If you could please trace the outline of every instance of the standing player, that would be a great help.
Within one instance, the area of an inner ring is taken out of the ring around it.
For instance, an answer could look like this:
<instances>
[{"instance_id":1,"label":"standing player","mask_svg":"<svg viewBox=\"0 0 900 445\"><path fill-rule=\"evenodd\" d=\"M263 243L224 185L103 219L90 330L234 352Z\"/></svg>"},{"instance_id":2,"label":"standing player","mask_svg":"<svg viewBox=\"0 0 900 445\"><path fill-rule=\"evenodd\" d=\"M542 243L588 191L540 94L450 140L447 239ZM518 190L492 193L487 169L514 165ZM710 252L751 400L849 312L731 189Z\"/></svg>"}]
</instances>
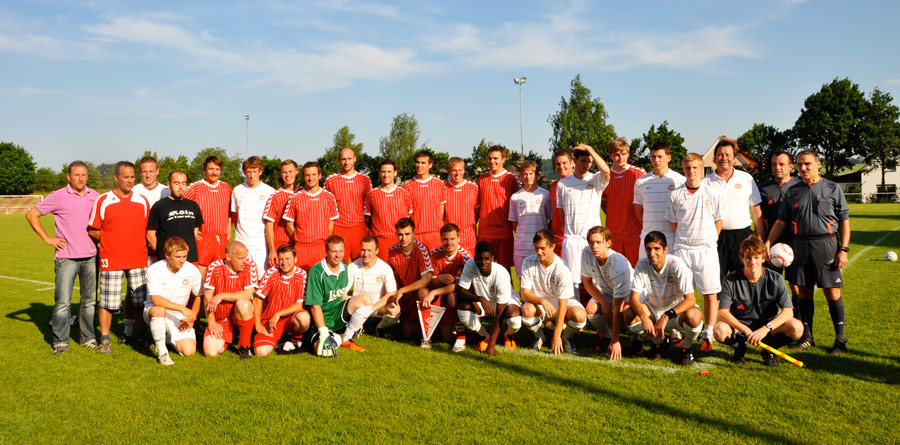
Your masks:
<instances>
[{"instance_id":1,"label":"standing player","mask_svg":"<svg viewBox=\"0 0 900 445\"><path fill-rule=\"evenodd\" d=\"M677 241L670 222L666 217L666 213L671 193L685 182L684 176L670 169L669 164L672 158L669 145L664 142L657 142L650 148L650 161L653 168L651 172L643 176L635 183L633 207L635 215L641 228L640 240L644 239L650 231L659 231L665 235L671 251L677 250ZM645 258L645 249L639 249L639 258Z\"/></svg>"},{"instance_id":2,"label":"standing player","mask_svg":"<svg viewBox=\"0 0 900 445\"><path fill-rule=\"evenodd\" d=\"M489 241L495 247L496 261L507 268L514 267L513 254L513 228L508 218L511 197L520 187L518 180L513 174L505 170L504 165L506 161L507 151L505 147L498 145L488 148L488 158L489 172L482 173L478 179L479 196L480 206L479 214L478 241Z\"/></svg>"},{"instance_id":3,"label":"standing player","mask_svg":"<svg viewBox=\"0 0 900 445\"><path fill-rule=\"evenodd\" d=\"M399 321L400 307L397 303L389 303L386 294L391 293L397 290L397 286L394 272L386 262L378 257L379 250L379 242L377 238L368 234L361 242L360 249L360 257L348 266L349 279L352 285L354 297L364 295L368 296L371 302L375 302L373 306L373 313L377 316L390 318L394 321L387 324L395 324ZM345 332L345 334L356 334L353 332Z\"/></svg>"},{"instance_id":4,"label":"standing player","mask_svg":"<svg viewBox=\"0 0 900 445\"><path fill-rule=\"evenodd\" d=\"M97 275L96 259L97 247L85 230L91 217L91 210L99 195L94 189L87 187L88 171L86 164L81 161L73 161L68 167L66 177L69 185L53 192L27 212L26 218L32 228L44 242L55 249L55 304L51 321L54 355L68 352L70 333L71 300L76 275L79 279L81 299L78 319L80 330L80 346L96 348L97 344L94 331L94 317L96 301ZM38 218L49 213L53 215L56 237L51 237L43 228Z\"/></svg>"},{"instance_id":5,"label":"standing player","mask_svg":"<svg viewBox=\"0 0 900 445\"><path fill-rule=\"evenodd\" d=\"M575 288L575 299L583 304L582 300L587 300L587 295L582 296L579 287L581 283L581 255L587 244L586 236L589 229L595 226L602 225L600 216L602 195L605 188L609 184L610 170L606 163L592 147L583 144L573 148L575 159L575 167L573 175L560 180L557 189L557 208L563 209L565 221L562 259L566 266L572 272L572 282ZM588 172L593 162L599 167L599 173L595 174Z\"/></svg>"},{"instance_id":6,"label":"standing player","mask_svg":"<svg viewBox=\"0 0 900 445\"><path fill-rule=\"evenodd\" d=\"M421 150L415 154L415 164L416 178L407 181L403 186L410 194L412 205L412 212L411 216L418 229L417 237L430 251L441 245L439 230L443 222L447 191L442 181L430 174L430 170L433 165L433 155L428 150Z\"/></svg>"},{"instance_id":7,"label":"standing player","mask_svg":"<svg viewBox=\"0 0 900 445\"><path fill-rule=\"evenodd\" d=\"M387 294L389 304L399 304L401 312L399 320L385 316L376 328L380 330L385 329L398 322L402 322L401 328L404 336L411 339L419 332L417 311L419 306L418 291L426 287L431 283L433 272L429 251L425 245L416 239L415 224L411 218L402 218L395 223L396 234L398 242L389 249L387 262L395 272L399 289ZM421 346L427 348L431 345L423 340Z\"/></svg>"},{"instance_id":8,"label":"standing player","mask_svg":"<svg viewBox=\"0 0 900 445\"><path fill-rule=\"evenodd\" d=\"M625 256L611 249L614 237L608 228L601 226L595 226L588 231L588 245L582 254L582 282L591 299L586 306L587 321L596 329L601 341L598 351L605 351L604 343L608 343L610 360L620 360L622 355L619 335L623 326L623 312L628 306L626 301L632 288L633 269Z\"/></svg>"},{"instance_id":9,"label":"standing player","mask_svg":"<svg viewBox=\"0 0 900 445\"><path fill-rule=\"evenodd\" d=\"M94 203L88 225L88 234L99 244L100 276L99 323L101 334L100 354L111 354L111 348L109 335L113 314L119 313L122 302L121 294L123 281L127 278L130 300L125 303L132 305L135 312L142 310L147 296L147 251L146 228L150 207L147 199L132 192L135 179L135 167L131 162L121 161L116 164L115 173L116 188L100 196Z\"/></svg>"},{"instance_id":10,"label":"standing player","mask_svg":"<svg viewBox=\"0 0 900 445\"><path fill-rule=\"evenodd\" d=\"M553 216L551 221L550 230L555 234L555 254L561 257L562 253L562 247L564 236L564 226L565 214L563 209L557 207L557 194L556 192L559 181L571 175L573 171L574 161L572 153L567 149L562 149L555 152L554 157L554 166L559 178L551 183L549 190Z\"/></svg>"},{"instance_id":11,"label":"standing player","mask_svg":"<svg viewBox=\"0 0 900 445\"><path fill-rule=\"evenodd\" d=\"M378 244L384 248L379 249L379 259L387 261L389 248L397 243L395 224L402 218L408 218L412 212L412 198L409 191L396 185L395 180L397 171L395 162L389 160L383 160L379 167L379 176L382 184L365 195L364 212L368 219L370 226L370 233L378 239Z\"/></svg>"},{"instance_id":12,"label":"standing player","mask_svg":"<svg viewBox=\"0 0 900 445\"><path fill-rule=\"evenodd\" d=\"M310 327L310 316L303 306L307 275L302 269L296 266L296 251L291 244L281 244L276 251L278 266L269 269L261 281L252 302L256 333L253 344L256 356L263 357L270 354L286 331L291 333L291 339L285 342L278 353L300 353L302 336Z\"/></svg>"},{"instance_id":13,"label":"standing player","mask_svg":"<svg viewBox=\"0 0 900 445\"><path fill-rule=\"evenodd\" d=\"M234 239L243 243L247 249L257 268L257 276L262 277L267 267L268 256L264 215L266 203L275 191L271 186L262 182L261 177L263 167L261 159L256 156L252 156L243 162L242 170L247 182L237 185L233 190L231 202L231 217L235 227L235 235Z\"/></svg>"},{"instance_id":14,"label":"standing player","mask_svg":"<svg viewBox=\"0 0 900 445\"><path fill-rule=\"evenodd\" d=\"M204 178L189 185L183 198L196 202L201 208L203 223L197 236L198 248L198 266L201 272L205 276L209 264L225 256L225 247L228 242L230 234L229 221L229 212L232 190L230 185L220 180L223 163L217 156L211 155L204 160Z\"/></svg>"},{"instance_id":15,"label":"standing player","mask_svg":"<svg viewBox=\"0 0 900 445\"><path fill-rule=\"evenodd\" d=\"M634 212L633 206L636 181L645 175L645 171L638 167L628 164L630 146L622 137L610 142L608 147L609 155L612 161L610 181L603 194L603 209L606 216L606 227L611 231L613 243L612 248L626 257L633 267L639 258L641 224Z\"/></svg>"},{"instance_id":16,"label":"standing player","mask_svg":"<svg viewBox=\"0 0 900 445\"><path fill-rule=\"evenodd\" d=\"M439 323L443 338L448 339L453 338L452 327L458 320L454 313L456 309L454 292L458 289L456 284L467 261L471 258L471 254L459 245L460 235L460 228L452 223L446 223L440 230L442 246L434 250L430 253L433 270L433 277L428 286L419 290L419 301L421 309L426 309L432 304L445 307L448 312L444 314ZM465 330L458 326L456 330L459 335ZM430 339L426 341L430 346Z\"/></svg>"},{"instance_id":17,"label":"standing player","mask_svg":"<svg viewBox=\"0 0 900 445\"><path fill-rule=\"evenodd\" d=\"M198 263L197 243L196 238L203 223L203 218L201 210L197 203L184 197L187 186L187 177L185 173L176 170L170 173L168 180L168 186L171 191L169 196L152 205L148 219L146 235L148 242L159 258L165 258L165 245L168 239L178 236L188 245L188 261L192 263Z\"/></svg>"},{"instance_id":18,"label":"standing player","mask_svg":"<svg viewBox=\"0 0 900 445\"><path fill-rule=\"evenodd\" d=\"M465 179L465 162L460 158L454 157L449 159L448 166L448 180L444 182L447 189L447 202L445 206L444 222L456 224L461 229L460 245L472 253L476 242L476 222L479 212L479 189L476 184Z\"/></svg>"},{"instance_id":19,"label":"standing player","mask_svg":"<svg viewBox=\"0 0 900 445\"><path fill-rule=\"evenodd\" d=\"M520 285L520 294L523 301L522 310L523 324L535 334L535 340L531 347L532 350L540 350L545 338L542 328L546 320L552 322L554 326L551 348L553 354L557 355L563 352L575 353L575 346L571 337L582 330L586 324L586 312L581 303L575 298L571 272L553 252L554 235L547 230L540 230L534 236L533 243L536 254L524 259Z\"/></svg>"},{"instance_id":20,"label":"standing player","mask_svg":"<svg viewBox=\"0 0 900 445\"><path fill-rule=\"evenodd\" d=\"M345 240L346 252L344 261L348 264L359 257L360 240L368 234L364 212L364 200L368 192L372 190L372 185L369 177L360 173L355 169L356 155L353 149L345 146L339 153L340 172L332 174L326 179L324 188L335 196L339 216L334 225L334 234L341 236Z\"/></svg>"},{"instance_id":21,"label":"standing player","mask_svg":"<svg viewBox=\"0 0 900 445\"><path fill-rule=\"evenodd\" d=\"M299 173L298 167L295 161L289 159L282 162L280 166L280 175L283 186L271 195L267 201L263 217L265 221L266 239L268 254L267 267L273 267L277 265L277 248L283 244L291 243L291 238L286 229L287 221L283 219L285 209L297 187L296 180Z\"/></svg>"},{"instance_id":22,"label":"standing player","mask_svg":"<svg viewBox=\"0 0 900 445\"><path fill-rule=\"evenodd\" d=\"M552 216L552 209L549 191L537 185L537 164L533 161L524 161L520 169L520 176L522 180L523 188L512 195L509 205L508 219L511 223L515 232L513 256L517 276L521 278L521 268L523 259L533 254L534 250L532 240L536 231L548 228L548 222Z\"/></svg>"},{"instance_id":23,"label":"standing player","mask_svg":"<svg viewBox=\"0 0 900 445\"><path fill-rule=\"evenodd\" d=\"M226 245L226 255L224 259L213 262L210 266L205 281L204 300L208 326L204 334L203 349L206 357L216 357L223 353L229 344L233 344L234 326L238 328L239 337L238 342L240 358L244 360L251 358L251 337L254 326L253 305L250 301L258 285L257 269L245 246L240 241L232 241Z\"/></svg>"},{"instance_id":24,"label":"standing player","mask_svg":"<svg viewBox=\"0 0 900 445\"><path fill-rule=\"evenodd\" d=\"M703 161L701 156L695 153L689 153L682 162L686 182L674 190L670 196L666 214L676 238L678 247L673 254L684 262L692 273L694 285L704 298L704 318L705 324L701 340L701 352L712 352L711 341L718 308L717 295L721 288L718 254L716 249L718 236L722 226L722 196L703 181Z\"/></svg>"},{"instance_id":25,"label":"standing player","mask_svg":"<svg viewBox=\"0 0 900 445\"><path fill-rule=\"evenodd\" d=\"M810 149L799 153L796 160L798 173L803 182L790 188L784 197L777 221L770 232L766 243L767 253L770 245L778 239L788 223L793 227L794 237L792 246L796 257L787 274L788 281L799 286L799 317L804 326L804 334L797 346L800 349L815 345L812 333L814 309L813 297L816 285L822 289L828 304L836 338L831 353L839 355L847 351L846 344L848 340L844 333L845 308L841 295L843 283L841 269L848 264L850 233L849 208L843 193L837 184L820 176L819 171L821 164L817 153Z\"/></svg>"},{"instance_id":26,"label":"standing player","mask_svg":"<svg viewBox=\"0 0 900 445\"><path fill-rule=\"evenodd\" d=\"M683 334L681 365L691 365L694 360L692 349L693 342L700 333L703 315L696 304L691 279L691 274L687 267L678 257L668 254L667 241L662 233L653 231L644 238L646 257L640 260L635 269L632 290L630 294L630 308L625 311L624 318L631 333L651 337L654 345L653 351L649 357L653 361L662 358L665 353L663 342L667 331L678 330ZM643 350L639 339L636 345L638 354Z\"/></svg>"},{"instance_id":27,"label":"standing player","mask_svg":"<svg viewBox=\"0 0 900 445\"><path fill-rule=\"evenodd\" d=\"M306 271L322 259L322 253L325 249L325 240L333 234L334 222L339 216L334 195L320 187L321 169L316 162L308 162L303 166L302 173L305 187L294 194L286 207L283 217L287 222L286 227L288 233L292 238L294 246L298 254L297 259L297 265Z\"/></svg>"},{"instance_id":28,"label":"standing player","mask_svg":"<svg viewBox=\"0 0 900 445\"><path fill-rule=\"evenodd\" d=\"M197 267L187 261L189 246L181 237L173 236L165 241L163 249L165 261L160 261L150 266L147 271L147 292L149 296L144 305L143 318L150 327L152 339L157 348L158 362L166 367L174 364L168 353L167 343L173 344L178 352L186 357L196 353L196 336L193 325L198 315L201 303L200 299L203 283L203 279Z\"/></svg>"}]
</instances>

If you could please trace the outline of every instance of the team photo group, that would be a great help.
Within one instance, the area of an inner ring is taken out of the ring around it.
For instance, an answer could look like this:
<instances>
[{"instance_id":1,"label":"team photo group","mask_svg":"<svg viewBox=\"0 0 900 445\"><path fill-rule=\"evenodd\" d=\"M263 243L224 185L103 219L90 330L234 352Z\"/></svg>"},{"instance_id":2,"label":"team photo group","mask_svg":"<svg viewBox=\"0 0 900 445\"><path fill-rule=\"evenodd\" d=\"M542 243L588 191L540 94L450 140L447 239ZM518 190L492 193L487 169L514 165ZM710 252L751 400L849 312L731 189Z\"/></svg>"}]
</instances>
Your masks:
<instances>
[{"instance_id":1,"label":"team photo group","mask_svg":"<svg viewBox=\"0 0 900 445\"><path fill-rule=\"evenodd\" d=\"M777 366L777 349L813 347L814 289L824 292L834 329L833 355L847 352L841 270L848 262L850 234L849 209L839 185L820 176L821 161L815 151L777 152L770 160L774 179L757 184L751 175L735 167L739 146L723 136L714 147L712 172L705 173L703 156L690 152L675 172L669 146L660 142L650 148L651 172L629 164L630 147L624 139L613 140L602 150L583 144L552 154L558 178L546 189L540 186L541 165L524 160L513 173L505 169L508 153L503 146L489 147L486 170L474 182L467 180L464 160L450 157L446 172L433 172L433 153L423 150L415 154L415 178L398 178L398 167L393 160L382 160L376 172L380 185L356 169L356 153L350 147L339 151L340 171L325 178L317 162L282 161L278 190L261 181L263 162L254 155L242 162L243 183L233 187L221 180L223 161L213 155L204 160L202 179L177 170L161 179L155 158L115 164L115 187L102 195L87 186L88 167L77 160L67 166L68 185L51 193L25 215L28 223L44 242L55 249L55 306L51 321L53 354L67 353L73 327L78 325L80 346L111 355L114 349L110 336L114 316L122 316L124 329L116 344L153 349L161 365L174 365L173 356L200 353L212 359L233 348L242 359L307 352L334 358L342 348L364 354L367 335L409 339L427 349L440 340L457 353L469 347L492 356L499 350L521 347L561 354L587 348L616 361L628 356L693 364L696 354L711 354L719 342L737 364L744 363L748 344L760 348L763 364ZM55 233L44 230L40 217L53 214ZM74 290L81 292L78 316L71 317ZM793 260L772 256L774 250L787 251Z\"/></svg>"}]
</instances>

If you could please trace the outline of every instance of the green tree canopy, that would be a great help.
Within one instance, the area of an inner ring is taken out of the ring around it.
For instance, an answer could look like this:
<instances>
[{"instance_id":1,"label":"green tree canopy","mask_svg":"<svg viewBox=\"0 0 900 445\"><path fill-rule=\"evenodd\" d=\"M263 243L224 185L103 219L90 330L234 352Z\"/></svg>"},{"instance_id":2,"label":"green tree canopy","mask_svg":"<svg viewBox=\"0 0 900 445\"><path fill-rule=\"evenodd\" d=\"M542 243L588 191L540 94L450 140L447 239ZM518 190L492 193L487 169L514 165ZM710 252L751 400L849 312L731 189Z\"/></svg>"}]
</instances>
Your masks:
<instances>
[{"instance_id":1,"label":"green tree canopy","mask_svg":"<svg viewBox=\"0 0 900 445\"><path fill-rule=\"evenodd\" d=\"M781 131L773 126L762 123L755 123L753 127L742 134L737 140L740 151L748 155L757 162L757 167L746 170L759 182L773 178L771 167L771 158L776 152L783 151L788 152L793 159L795 148L794 141L789 130Z\"/></svg>"},{"instance_id":2,"label":"green tree canopy","mask_svg":"<svg viewBox=\"0 0 900 445\"><path fill-rule=\"evenodd\" d=\"M553 134L549 141L551 152L561 149L574 147L580 143L584 143L598 149L606 146L608 142L616 138L614 127L606 122L608 115L603 104L599 98L592 98L590 89L583 85L579 74L572 80L569 99L562 97L560 103L560 110L548 118L552 128Z\"/></svg>"},{"instance_id":3,"label":"green tree canopy","mask_svg":"<svg viewBox=\"0 0 900 445\"><path fill-rule=\"evenodd\" d=\"M208 147L199 151L195 157L190 162L187 173L189 182L197 181L203 178L203 161L209 156L214 155L219 157L223 163L222 174L220 180L224 181L233 187L243 182L241 165L243 160L238 153L233 157L227 155L226 150L218 147Z\"/></svg>"},{"instance_id":4,"label":"green tree canopy","mask_svg":"<svg viewBox=\"0 0 900 445\"><path fill-rule=\"evenodd\" d=\"M414 155L419 150L430 150L435 156L435 163L431 171L433 175L440 172L441 168L446 169L446 163L444 159L443 168L439 163L440 159L437 153L430 149L427 144L417 145L421 131L414 114L402 113L393 118L390 130L388 135L380 138L379 143L379 151L381 159L391 159L398 165L398 177L403 181L415 176L414 166L415 162Z\"/></svg>"},{"instance_id":5,"label":"green tree canopy","mask_svg":"<svg viewBox=\"0 0 900 445\"><path fill-rule=\"evenodd\" d=\"M356 170L361 170L362 164L366 163L361 159L366 156L363 152L363 143L359 143L355 142L356 135L350 131L349 127L346 125L337 130L333 137L333 144L329 147L325 149L325 153L317 159L317 163L322 167L324 177L340 171L339 155L341 150L346 147L352 148L357 158Z\"/></svg>"},{"instance_id":6,"label":"green tree canopy","mask_svg":"<svg viewBox=\"0 0 900 445\"><path fill-rule=\"evenodd\" d=\"M863 135L865 148L863 156L869 169L879 168L881 172L881 187L884 188L885 182L885 168L896 168L900 156L900 117L900 108L893 104L893 99L890 93L884 92L876 87L871 94L868 103Z\"/></svg>"},{"instance_id":7,"label":"green tree canopy","mask_svg":"<svg viewBox=\"0 0 900 445\"><path fill-rule=\"evenodd\" d=\"M157 179L159 183L166 184L168 181L168 177L171 172L177 170L187 173L190 168L190 162L186 155L179 155L176 159L171 156L167 156L160 158L156 152L147 150L144 154L135 161L135 165L139 168L140 159L147 157L152 157L157 160L160 173ZM140 180L139 177L136 182ZM191 179L189 176L189 182Z\"/></svg>"},{"instance_id":8,"label":"green tree canopy","mask_svg":"<svg viewBox=\"0 0 900 445\"><path fill-rule=\"evenodd\" d=\"M67 183L65 171L65 167L59 172L47 167L43 167L36 170L35 191L48 192L53 191L65 187Z\"/></svg>"},{"instance_id":9,"label":"green tree canopy","mask_svg":"<svg viewBox=\"0 0 900 445\"><path fill-rule=\"evenodd\" d=\"M0 194L10 194L15 195L31 193L34 190L36 181L36 165L31 155L22 147L10 142L0 142Z\"/></svg>"},{"instance_id":10,"label":"green tree canopy","mask_svg":"<svg viewBox=\"0 0 900 445\"><path fill-rule=\"evenodd\" d=\"M666 142L670 147L670 151L672 159L669 165L670 169L680 172L682 170L681 165L683 159L688 152L684 145L684 139L679 132L670 129L668 121L663 121L658 127L654 124L639 138L632 139L631 144L631 155L628 160L631 164L642 168L649 172L653 169L649 159L650 149L658 142Z\"/></svg>"}]
</instances>

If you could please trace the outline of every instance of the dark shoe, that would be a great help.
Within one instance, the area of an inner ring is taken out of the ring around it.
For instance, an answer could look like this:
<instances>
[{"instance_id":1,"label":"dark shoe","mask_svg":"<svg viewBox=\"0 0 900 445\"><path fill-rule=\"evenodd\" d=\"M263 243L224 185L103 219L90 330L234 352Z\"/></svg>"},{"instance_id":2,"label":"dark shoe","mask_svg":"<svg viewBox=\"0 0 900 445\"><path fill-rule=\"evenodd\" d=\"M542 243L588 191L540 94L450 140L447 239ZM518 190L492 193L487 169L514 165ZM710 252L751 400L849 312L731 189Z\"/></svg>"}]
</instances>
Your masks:
<instances>
[{"instance_id":1,"label":"dark shoe","mask_svg":"<svg viewBox=\"0 0 900 445\"><path fill-rule=\"evenodd\" d=\"M249 359L253 357L253 355L250 348L248 347L239 347L239 351L240 357L241 360L245 360Z\"/></svg>"},{"instance_id":2,"label":"dark shoe","mask_svg":"<svg viewBox=\"0 0 900 445\"><path fill-rule=\"evenodd\" d=\"M650 352L647 358L652 361L657 361L661 359L665 356L666 345L665 341L661 343L652 345Z\"/></svg>"},{"instance_id":3,"label":"dark shoe","mask_svg":"<svg viewBox=\"0 0 900 445\"><path fill-rule=\"evenodd\" d=\"M105 354L106 355L111 354L111 346L109 341L107 340L103 340L100 345L99 349L99 353L101 354Z\"/></svg>"},{"instance_id":4,"label":"dark shoe","mask_svg":"<svg viewBox=\"0 0 900 445\"><path fill-rule=\"evenodd\" d=\"M738 342L734 347L734 354L731 360L733 364L739 365L743 365L745 362L745 355L747 347L745 342Z\"/></svg>"},{"instance_id":5,"label":"dark shoe","mask_svg":"<svg viewBox=\"0 0 900 445\"><path fill-rule=\"evenodd\" d=\"M54 355L59 355L68 352L68 346L64 344L54 346Z\"/></svg>"},{"instance_id":6,"label":"dark shoe","mask_svg":"<svg viewBox=\"0 0 900 445\"><path fill-rule=\"evenodd\" d=\"M692 348L682 348L682 352L681 365L690 366L695 362Z\"/></svg>"},{"instance_id":7,"label":"dark shoe","mask_svg":"<svg viewBox=\"0 0 900 445\"><path fill-rule=\"evenodd\" d=\"M846 344L848 340L846 337L842 336L835 340L833 347L830 352L834 355L841 355L847 352L847 348Z\"/></svg>"},{"instance_id":8,"label":"dark shoe","mask_svg":"<svg viewBox=\"0 0 900 445\"><path fill-rule=\"evenodd\" d=\"M644 351L643 348L643 343L642 339L638 338L631 338L631 345L628 351L631 356L638 357L642 356Z\"/></svg>"},{"instance_id":9,"label":"dark shoe","mask_svg":"<svg viewBox=\"0 0 900 445\"><path fill-rule=\"evenodd\" d=\"M761 355L763 360L763 364L768 367L777 367L778 363L776 355L766 350L762 350Z\"/></svg>"}]
</instances>

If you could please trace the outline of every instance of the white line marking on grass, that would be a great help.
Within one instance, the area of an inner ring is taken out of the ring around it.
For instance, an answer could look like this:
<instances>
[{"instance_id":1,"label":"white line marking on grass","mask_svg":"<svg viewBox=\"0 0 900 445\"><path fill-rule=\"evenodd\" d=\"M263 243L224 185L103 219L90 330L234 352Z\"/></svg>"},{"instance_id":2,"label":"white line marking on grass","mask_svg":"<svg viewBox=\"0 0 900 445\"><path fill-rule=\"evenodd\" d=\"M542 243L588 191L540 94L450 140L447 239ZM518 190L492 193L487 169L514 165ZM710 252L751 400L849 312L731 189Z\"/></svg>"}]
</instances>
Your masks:
<instances>
[{"instance_id":1,"label":"white line marking on grass","mask_svg":"<svg viewBox=\"0 0 900 445\"><path fill-rule=\"evenodd\" d=\"M858 252L850 259L849 258L848 264L843 268L845 269L850 266L853 262L864 254L871 249L878 246L888 238L895 232L900 231L900 225L899 225L883 235L872 244L864 248Z\"/></svg>"},{"instance_id":2,"label":"white line marking on grass","mask_svg":"<svg viewBox=\"0 0 900 445\"><path fill-rule=\"evenodd\" d=\"M692 371L701 370L707 370L715 367L715 364L695 362L692 366L685 368L668 367L659 365L635 363L624 361L614 361L603 359L567 354L555 355L542 352L531 351L527 349L518 348L512 351L503 351L499 348L497 352L532 356L558 360L562 360L580 362L591 363L613 367L646 370L652 370L670 374L678 372L683 369Z\"/></svg>"},{"instance_id":3,"label":"white line marking on grass","mask_svg":"<svg viewBox=\"0 0 900 445\"><path fill-rule=\"evenodd\" d=\"M55 289L55 283L48 282L35 280L27 279L16 277L4 276L0 276L0 279L5 279L25 282L44 285L48 285L52 287L42 288L37 289L34 291L42 291L46 290ZM80 289L79 286L75 286L74 289Z\"/></svg>"}]
</instances>

